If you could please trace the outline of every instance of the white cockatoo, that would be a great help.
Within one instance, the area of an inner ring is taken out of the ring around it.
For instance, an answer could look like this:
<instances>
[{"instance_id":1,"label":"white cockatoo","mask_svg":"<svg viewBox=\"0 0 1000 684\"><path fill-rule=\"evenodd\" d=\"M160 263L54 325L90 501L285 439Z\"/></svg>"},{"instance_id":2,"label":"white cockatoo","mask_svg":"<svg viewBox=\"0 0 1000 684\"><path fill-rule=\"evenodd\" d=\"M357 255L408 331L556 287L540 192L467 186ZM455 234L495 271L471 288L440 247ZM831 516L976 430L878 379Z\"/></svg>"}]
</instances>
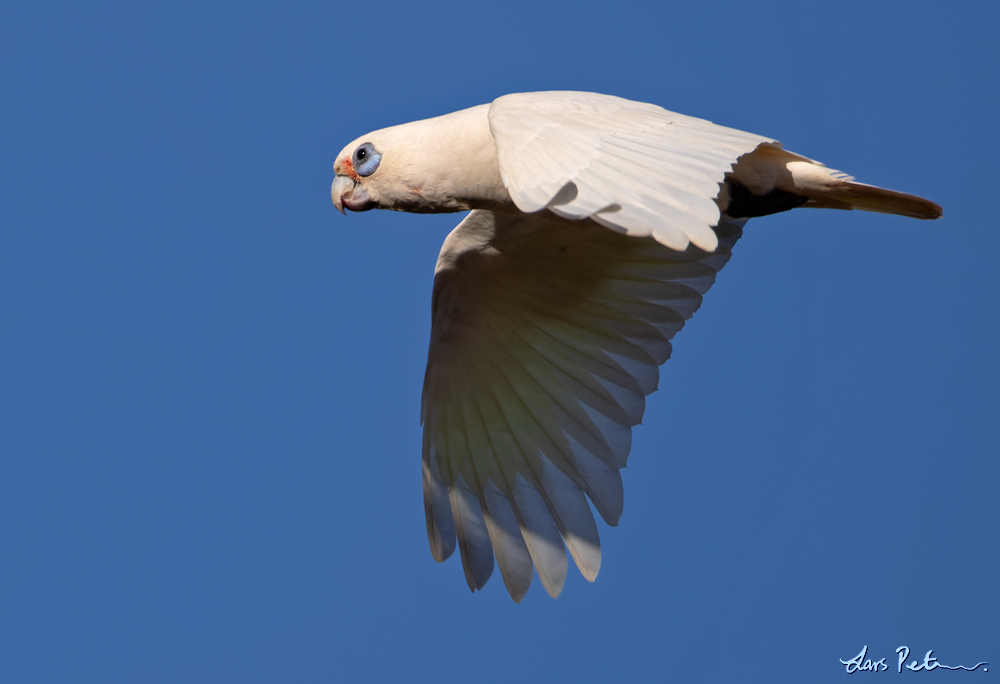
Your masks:
<instances>
[{"instance_id":1,"label":"white cockatoo","mask_svg":"<svg viewBox=\"0 0 1000 684\"><path fill-rule=\"evenodd\" d=\"M559 595L567 573L567 549L584 577L593 582L602 563L598 532L587 497L609 525L616 525L624 507L621 476L631 447L631 429L642 419L646 396L658 388L658 368L671 354L671 339L698 308L749 218L801 207L856 209L930 219L941 216L941 208L927 199L853 182L853 178L786 150L776 141L618 97L576 92L544 92L506 95L488 104L363 135L345 147L335 161L331 200L339 211L377 208L417 212L470 212L445 240L435 269L430 347L422 399L424 503L431 553L440 563L459 547L468 585L474 592L488 581L496 561L510 596L520 602L530 586L534 568L550 596Z\"/></svg>"}]
</instances>

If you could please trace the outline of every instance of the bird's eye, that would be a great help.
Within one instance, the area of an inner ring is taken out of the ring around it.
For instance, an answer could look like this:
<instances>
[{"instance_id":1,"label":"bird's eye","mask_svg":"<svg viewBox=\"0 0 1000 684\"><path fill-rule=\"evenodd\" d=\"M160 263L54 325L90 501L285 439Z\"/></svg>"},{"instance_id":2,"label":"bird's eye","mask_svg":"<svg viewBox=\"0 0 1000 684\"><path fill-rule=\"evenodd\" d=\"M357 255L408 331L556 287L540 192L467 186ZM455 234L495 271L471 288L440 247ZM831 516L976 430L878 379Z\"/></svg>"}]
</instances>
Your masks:
<instances>
[{"instance_id":1,"label":"bird's eye","mask_svg":"<svg viewBox=\"0 0 1000 684\"><path fill-rule=\"evenodd\" d=\"M381 155L371 143L363 143L354 151L352 162L356 173L361 176L369 176L377 170L380 161Z\"/></svg>"}]
</instances>

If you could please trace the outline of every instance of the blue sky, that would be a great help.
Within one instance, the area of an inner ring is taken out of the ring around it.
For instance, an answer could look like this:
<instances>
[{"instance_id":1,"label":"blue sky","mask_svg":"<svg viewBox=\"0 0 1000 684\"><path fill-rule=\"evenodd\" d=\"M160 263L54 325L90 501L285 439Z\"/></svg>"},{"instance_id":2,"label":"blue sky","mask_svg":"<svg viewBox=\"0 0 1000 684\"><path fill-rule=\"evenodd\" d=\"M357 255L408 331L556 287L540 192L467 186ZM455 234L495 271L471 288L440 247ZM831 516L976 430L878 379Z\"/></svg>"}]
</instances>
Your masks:
<instances>
[{"instance_id":1,"label":"blue sky","mask_svg":"<svg viewBox=\"0 0 1000 684\"><path fill-rule=\"evenodd\" d=\"M986 3L513 3L477 7L466 3L36 3L7 8L0 29L0 662L0 680L13 682L628 681L844 680L841 663L864 647L893 667L880 678L982 679L982 673L895 674L895 649L905 644L919 660L929 648L945 664L1000 663L998 357L996 186L998 73L997 8ZM331 165L343 144L368 131L484 103L506 92L585 89L641 100L771 137L866 182L923 195L943 205L946 218L933 223L863 213L801 211L752 221L704 305L681 334L634 440L620 527L601 527L604 562L594 585L572 570L562 597L551 601L537 581L521 606L511 603L498 575L476 596L467 590L458 558L436 565L427 549L421 501L419 399L428 338L433 260L457 217L374 212L342 218L330 204Z\"/></svg>"}]
</instances>

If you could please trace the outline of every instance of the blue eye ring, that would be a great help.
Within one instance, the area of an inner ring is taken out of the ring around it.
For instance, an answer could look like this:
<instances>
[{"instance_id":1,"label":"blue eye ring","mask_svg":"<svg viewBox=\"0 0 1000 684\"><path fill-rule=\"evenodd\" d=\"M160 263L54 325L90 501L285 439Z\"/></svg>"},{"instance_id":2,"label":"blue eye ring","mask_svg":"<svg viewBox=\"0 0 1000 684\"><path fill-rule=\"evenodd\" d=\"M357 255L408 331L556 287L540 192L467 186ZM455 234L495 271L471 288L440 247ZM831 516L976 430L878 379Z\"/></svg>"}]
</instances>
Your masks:
<instances>
[{"instance_id":1,"label":"blue eye ring","mask_svg":"<svg viewBox=\"0 0 1000 684\"><path fill-rule=\"evenodd\" d=\"M356 173L360 176L365 177L372 175L378 168L381 159L381 155L371 143L366 142L358 146L352 156L352 164Z\"/></svg>"}]
</instances>

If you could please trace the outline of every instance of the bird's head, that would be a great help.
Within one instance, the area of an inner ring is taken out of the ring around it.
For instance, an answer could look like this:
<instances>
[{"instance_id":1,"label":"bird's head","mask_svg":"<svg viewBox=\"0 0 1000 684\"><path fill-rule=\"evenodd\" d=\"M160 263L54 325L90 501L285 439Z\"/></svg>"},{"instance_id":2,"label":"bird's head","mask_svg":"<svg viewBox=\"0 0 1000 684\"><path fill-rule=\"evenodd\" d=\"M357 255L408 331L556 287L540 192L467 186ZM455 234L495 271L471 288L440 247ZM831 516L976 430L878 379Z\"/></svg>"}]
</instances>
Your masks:
<instances>
[{"instance_id":1,"label":"bird's head","mask_svg":"<svg viewBox=\"0 0 1000 684\"><path fill-rule=\"evenodd\" d=\"M372 139L370 135L354 141L344 148L338 156L333 167L336 175L332 185L331 192L333 204L342 213L347 209L358 212L378 207L383 193L380 192L381 179L387 175L383 169L383 155L379 146Z\"/></svg>"},{"instance_id":2,"label":"bird's head","mask_svg":"<svg viewBox=\"0 0 1000 684\"><path fill-rule=\"evenodd\" d=\"M486 202L496 204L510 201L497 170L495 145L486 120L487 106L481 106L449 115L386 128L361 136L346 146L338 155L333 168L336 175L331 190L333 204L339 210L363 211L376 208L425 213L464 211Z\"/></svg>"},{"instance_id":3,"label":"bird's head","mask_svg":"<svg viewBox=\"0 0 1000 684\"><path fill-rule=\"evenodd\" d=\"M427 155L419 148L424 139L420 134L420 127L411 124L383 129L358 138L346 146L337 157L333 167L336 175L331 190L333 205L344 214L345 208L357 212L376 208L409 211L429 211L429 201L423 191L428 181Z\"/></svg>"}]
</instances>

